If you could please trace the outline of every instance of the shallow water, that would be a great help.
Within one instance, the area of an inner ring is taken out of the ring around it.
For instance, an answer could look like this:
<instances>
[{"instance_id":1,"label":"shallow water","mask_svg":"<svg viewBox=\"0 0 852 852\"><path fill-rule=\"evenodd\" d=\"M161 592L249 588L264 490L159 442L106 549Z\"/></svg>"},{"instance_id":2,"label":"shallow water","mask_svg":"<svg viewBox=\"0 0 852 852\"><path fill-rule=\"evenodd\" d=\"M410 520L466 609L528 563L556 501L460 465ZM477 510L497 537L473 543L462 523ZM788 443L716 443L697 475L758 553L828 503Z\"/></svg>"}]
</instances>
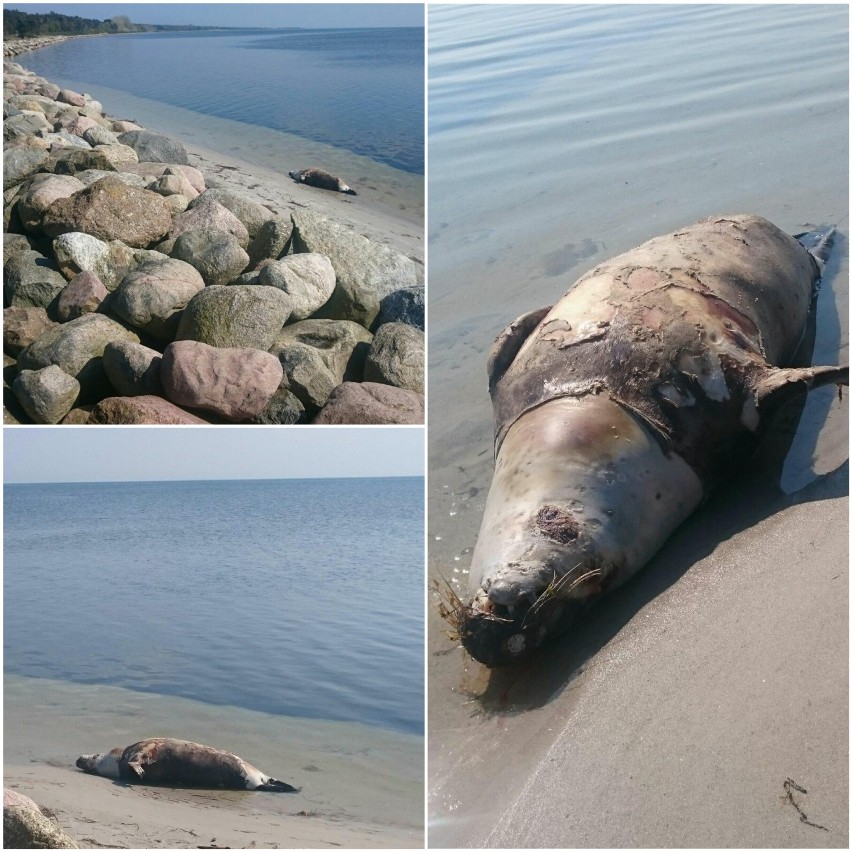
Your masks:
<instances>
[{"instance_id":1,"label":"shallow water","mask_svg":"<svg viewBox=\"0 0 852 852\"><path fill-rule=\"evenodd\" d=\"M325 30L252 30L233 32L146 33L72 40L21 57L22 64L53 81L73 80L88 85L94 96L102 84L129 94L202 114L267 128L347 150L403 171L423 174L423 31L417 27Z\"/></svg>"},{"instance_id":2,"label":"shallow water","mask_svg":"<svg viewBox=\"0 0 852 852\"><path fill-rule=\"evenodd\" d=\"M351 721L417 734L423 731L422 478L8 485L4 489L4 653L6 674L112 686L290 717Z\"/></svg>"}]
</instances>

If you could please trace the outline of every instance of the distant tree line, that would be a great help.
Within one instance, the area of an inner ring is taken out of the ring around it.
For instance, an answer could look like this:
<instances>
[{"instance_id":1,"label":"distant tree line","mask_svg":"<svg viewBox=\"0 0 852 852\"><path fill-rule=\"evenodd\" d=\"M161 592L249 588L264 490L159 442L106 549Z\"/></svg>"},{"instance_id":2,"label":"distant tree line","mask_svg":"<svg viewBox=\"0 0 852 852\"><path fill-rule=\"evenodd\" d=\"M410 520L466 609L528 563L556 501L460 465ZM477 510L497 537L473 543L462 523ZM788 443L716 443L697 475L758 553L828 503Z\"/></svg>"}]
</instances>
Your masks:
<instances>
[{"instance_id":1,"label":"distant tree line","mask_svg":"<svg viewBox=\"0 0 852 852\"><path fill-rule=\"evenodd\" d=\"M206 29L199 26L156 25L132 23L127 16L117 16L103 21L59 14L55 12L33 14L11 9L3 9L4 38L26 38L45 35L85 35L89 34L192 30Z\"/></svg>"}]
</instances>

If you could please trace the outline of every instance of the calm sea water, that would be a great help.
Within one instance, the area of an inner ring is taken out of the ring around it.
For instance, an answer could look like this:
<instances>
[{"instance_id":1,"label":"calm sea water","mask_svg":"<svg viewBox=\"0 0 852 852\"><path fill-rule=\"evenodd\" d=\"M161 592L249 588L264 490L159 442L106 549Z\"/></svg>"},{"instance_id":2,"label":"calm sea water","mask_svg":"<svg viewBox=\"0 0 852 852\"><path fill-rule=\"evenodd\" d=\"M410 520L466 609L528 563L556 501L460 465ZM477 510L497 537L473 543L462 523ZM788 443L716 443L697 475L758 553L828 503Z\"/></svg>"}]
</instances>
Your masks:
<instances>
[{"instance_id":1,"label":"calm sea water","mask_svg":"<svg viewBox=\"0 0 852 852\"><path fill-rule=\"evenodd\" d=\"M347 150L404 171L420 174L424 171L424 31L418 27L326 30L250 30L229 32L153 33L78 39L22 56L20 61L31 70L54 81L88 84L95 96L99 85L198 113L280 131ZM104 101L107 112L116 107L109 101Z\"/></svg>"},{"instance_id":2,"label":"calm sea water","mask_svg":"<svg viewBox=\"0 0 852 852\"><path fill-rule=\"evenodd\" d=\"M22 485L5 486L4 583L5 671L13 675L114 686L282 715L365 723L411 733L423 733L423 481L419 478Z\"/></svg>"}]
</instances>

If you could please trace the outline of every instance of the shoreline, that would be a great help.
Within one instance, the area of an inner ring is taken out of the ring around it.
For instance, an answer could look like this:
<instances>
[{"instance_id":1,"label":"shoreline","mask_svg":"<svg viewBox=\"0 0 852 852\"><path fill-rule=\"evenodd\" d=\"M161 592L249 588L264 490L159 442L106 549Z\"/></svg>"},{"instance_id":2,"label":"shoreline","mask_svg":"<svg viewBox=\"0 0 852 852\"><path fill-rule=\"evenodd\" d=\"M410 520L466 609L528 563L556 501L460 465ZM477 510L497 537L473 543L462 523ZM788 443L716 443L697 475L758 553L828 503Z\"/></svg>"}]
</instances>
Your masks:
<instances>
[{"instance_id":1,"label":"shoreline","mask_svg":"<svg viewBox=\"0 0 852 852\"><path fill-rule=\"evenodd\" d=\"M146 424L258 423L271 425L320 424L422 424L425 414L425 268L423 179L329 146L309 145L295 137L128 96L115 103L47 80L17 63L6 63L5 207L4 328L5 423ZM344 178L358 189L358 198L296 182L282 169L336 168L337 161L352 165ZM145 127L120 116L140 103L146 110ZM148 121L149 107L164 121ZM212 139L228 153L209 148Z\"/></svg>"},{"instance_id":2,"label":"shoreline","mask_svg":"<svg viewBox=\"0 0 852 852\"><path fill-rule=\"evenodd\" d=\"M6 676L4 783L53 813L58 824L81 845L115 848L196 848L203 845L237 848L320 848L338 846L353 848L415 848L422 845L423 738L358 724L283 717L120 688L14 676ZM73 766L77 756L132 742L148 735L180 736L229 749L300 788L300 792L288 795L130 785L83 773Z\"/></svg>"}]
</instances>

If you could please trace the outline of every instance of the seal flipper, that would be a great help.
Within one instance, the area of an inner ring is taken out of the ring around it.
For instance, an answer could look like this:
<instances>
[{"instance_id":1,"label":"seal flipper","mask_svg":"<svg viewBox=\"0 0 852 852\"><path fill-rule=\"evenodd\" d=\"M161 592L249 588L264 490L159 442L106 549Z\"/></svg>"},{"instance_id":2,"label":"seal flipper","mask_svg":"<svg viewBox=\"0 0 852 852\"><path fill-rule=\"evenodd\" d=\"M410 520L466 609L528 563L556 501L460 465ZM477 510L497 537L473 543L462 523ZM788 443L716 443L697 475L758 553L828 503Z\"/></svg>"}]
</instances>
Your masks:
<instances>
[{"instance_id":1,"label":"seal flipper","mask_svg":"<svg viewBox=\"0 0 852 852\"><path fill-rule=\"evenodd\" d=\"M549 306L528 312L520 316L502 331L495 340L490 350L487 367L487 371L489 378L489 392L493 392L494 388L511 364L525 341L553 307Z\"/></svg>"},{"instance_id":2,"label":"seal flipper","mask_svg":"<svg viewBox=\"0 0 852 852\"><path fill-rule=\"evenodd\" d=\"M766 369L753 387L755 403L759 411L770 411L778 407L796 393L802 390L802 386L808 390L827 384L848 385L848 367L819 366L803 368L772 368Z\"/></svg>"},{"instance_id":3,"label":"seal flipper","mask_svg":"<svg viewBox=\"0 0 852 852\"><path fill-rule=\"evenodd\" d=\"M255 790L272 792L293 793L301 792L300 790L284 782L269 777L264 783L255 788Z\"/></svg>"},{"instance_id":4,"label":"seal flipper","mask_svg":"<svg viewBox=\"0 0 852 852\"><path fill-rule=\"evenodd\" d=\"M836 230L835 226L824 226L813 231L797 234L793 237L804 246L815 260L820 271L822 273L833 245Z\"/></svg>"}]
</instances>

